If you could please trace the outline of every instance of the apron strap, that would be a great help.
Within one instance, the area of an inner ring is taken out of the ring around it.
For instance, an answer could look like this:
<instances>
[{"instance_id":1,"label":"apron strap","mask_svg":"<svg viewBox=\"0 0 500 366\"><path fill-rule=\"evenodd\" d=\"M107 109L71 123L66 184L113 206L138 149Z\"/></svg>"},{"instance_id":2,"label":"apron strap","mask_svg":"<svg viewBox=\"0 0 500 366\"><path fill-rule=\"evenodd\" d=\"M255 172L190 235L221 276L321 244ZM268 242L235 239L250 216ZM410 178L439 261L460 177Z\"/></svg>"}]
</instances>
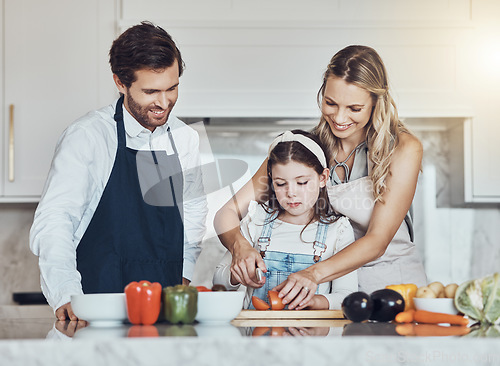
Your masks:
<instances>
[{"instance_id":1,"label":"apron strap","mask_svg":"<svg viewBox=\"0 0 500 366\"><path fill-rule=\"evenodd\" d=\"M123 149L126 145L125 136L125 132L123 120L123 107L124 95L122 95L118 100L116 104L115 110L114 119L117 123L117 129L118 147Z\"/></svg>"},{"instance_id":2,"label":"apron strap","mask_svg":"<svg viewBox=\"0 0 500 366\"><path fill-rule=\"evenodd\" d=\"M178 155L178 151L177 151L176 147L171 130L170 126L168 126L167 129L168 134L171 145L174 152L174 155ZM171 175L169 178L169 180L171 189L174 202L174 203L177 207L177 202L173 180Z\"/></svg>"},{"instance_id":3,"label":"apron strap","mask_svg":"<svg viewBox=\"0 0 500 366\"><path fill-rule=\"evenodd\" d=\"M170 126L168 126L167 129L168 134L171 144L173 150L176 155L178 154L178 152L176 148L175 141L174 143L173 135L172 135Z\"/></svg>"}]
</instances>

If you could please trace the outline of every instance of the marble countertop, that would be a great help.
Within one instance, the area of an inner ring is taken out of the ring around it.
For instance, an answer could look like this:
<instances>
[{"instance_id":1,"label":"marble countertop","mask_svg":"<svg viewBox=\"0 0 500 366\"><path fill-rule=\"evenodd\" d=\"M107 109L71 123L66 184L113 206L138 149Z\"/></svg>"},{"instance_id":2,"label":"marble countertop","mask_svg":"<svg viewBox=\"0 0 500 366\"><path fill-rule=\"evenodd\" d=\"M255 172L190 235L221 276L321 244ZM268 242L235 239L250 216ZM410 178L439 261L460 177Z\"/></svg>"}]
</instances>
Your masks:
<instances>
[{"instance_id":1,"label":"marble countertop","mask_svg":"<svg viewBox=\"0 0 500 366\"><path fill-rule=\"evenodd\" d=\"M402 337L395 332L395 325L388 323L351 323L347 321L330 321L310 323L297 321L245 324L223 324L215 325L201 324L178 326L163 324L148 327L127 325L109 328L90 326L75 329L75 323L57 321L46 314L47 308L20 309L16 314L29 313L32 317L0 317L0 364L5 365L156 365L301 365L394 365L398 364L419 365L488 365L500 363L500 338L475 337L473 333L463 337Z\"/></svg>"}]
</instances>

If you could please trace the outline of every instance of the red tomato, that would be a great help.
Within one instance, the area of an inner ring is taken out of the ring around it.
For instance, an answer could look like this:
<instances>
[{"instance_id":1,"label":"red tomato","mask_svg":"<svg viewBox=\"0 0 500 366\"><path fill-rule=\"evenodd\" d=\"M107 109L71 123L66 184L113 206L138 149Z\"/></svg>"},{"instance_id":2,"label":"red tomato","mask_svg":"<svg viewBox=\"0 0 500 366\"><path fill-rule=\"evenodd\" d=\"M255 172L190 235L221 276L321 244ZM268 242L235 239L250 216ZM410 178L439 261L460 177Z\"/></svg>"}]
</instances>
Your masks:
<instances>
[{"instance_id":1,"label":"red tomato","mask_svg":"<svg viewBox=\"0 0 500 366\"><path fill-rule=\"evenodd\" d=\"M271 336L282 336L286 333L286 329L283 327L272 327L271 330Z\"/></svg>"},{"instance_id":2,"label":"red tomato","mask_svg":"<svg viewBox=\"0 0 500 366\"><path fill-rule=\"evenodd\" d=\"M269 333L271 329L270 327L255 327L252 333L252 336L255 337L261 336L265 335Z\"/></svg>"},{"instance_id":3,"label":"red tomato","mask_svg":"<svg viewBox=\"0 0 500 366\"><path fill-rule=\"evenodd\" d=\"M268 295L269 301L271 305L271 309L274 310L281 310L285 308L285 306L282 301L282 299L278 297L278 291L274 291L270 290L272 291L268 291Z\"/></svg>"},{"instance_id":4,"label":"red tomato","mask_svg":"<svg viewBox=\"0 0 500 366\"><path fill-rule=\"evenodd\" d=\"M196 288L198 291L199 292L208 292L212 291L212 290L204 286L196 286Z\"/></svg>"},{"instance_id":5,"label":"red tomato","mask_svg":"<svg viewBox=\"0 0 500 366\"><path fill-rule=\"evenodd\" d=\"M259 298L255 296L252 296L252 303L256 310L268 310L270 307L266 302Z\"/></svg>"}]
</instances>

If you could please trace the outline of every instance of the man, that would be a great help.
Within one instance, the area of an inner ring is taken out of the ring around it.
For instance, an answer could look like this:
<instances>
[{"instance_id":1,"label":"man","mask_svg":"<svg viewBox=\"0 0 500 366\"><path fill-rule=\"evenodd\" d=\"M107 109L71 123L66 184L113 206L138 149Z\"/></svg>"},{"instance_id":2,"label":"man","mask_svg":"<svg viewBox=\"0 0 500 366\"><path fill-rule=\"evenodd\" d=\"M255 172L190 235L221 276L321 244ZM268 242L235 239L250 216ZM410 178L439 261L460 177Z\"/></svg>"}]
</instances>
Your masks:
<instances>
[{"instance_id":1,"label":"man","mask_svg":"<svg viewBox=\"0 0 500 366\"><path fill-rule=\"evenodd\" d=\"M125 285L132 281L147 280L160 282L164 286L190 282L196 260L200 251L199 244L204 234L207 209L200 172L199 140L195 131L170 114L177 100L179 81L184 66L181 55L171 37L163 29L148 22L144 22L127 30L114 41L110 51L110 63L115 83L121 95L117 102L99 110L91 112L68 127L58 142L54 158L30 234L30 248L39 258L42 289L58 320L78 320L71 308L71 295L85 293L122 292Z\"/></svg>"}]
</instances>

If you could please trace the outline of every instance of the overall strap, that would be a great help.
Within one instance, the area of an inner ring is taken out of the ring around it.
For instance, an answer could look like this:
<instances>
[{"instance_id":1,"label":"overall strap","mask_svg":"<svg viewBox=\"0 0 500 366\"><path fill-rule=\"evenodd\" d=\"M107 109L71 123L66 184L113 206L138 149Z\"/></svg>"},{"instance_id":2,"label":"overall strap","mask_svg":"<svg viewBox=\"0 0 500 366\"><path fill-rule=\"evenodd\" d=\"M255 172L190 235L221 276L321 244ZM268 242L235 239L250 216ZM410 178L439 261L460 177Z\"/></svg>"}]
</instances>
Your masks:
<instances>
[{"instance_id":1,"label":"overall strap","mask_svg":"<svg viewBox=\"0 0 500 366\"><path fill-rule=\"evenodd\" d=\"M278 211L273 212L268 212L264 221L263 229L262 230L261 235L258 240L259 250L260 248L260 253L263 258L265 257L265 253L270 243L270 239L272 232L274 221L278 215Z\"/></svg>"},{"instance_id":2,"label":"overall strap","mask_svg":"<svg viewBox=\"0 0 500 366\"><path fill-rule=\"evenodd\" d=\"M318 221L318 226L317 228L315 240L313 245L314 253L314 261L317 262L321 259L322 254L325 252L327 247L326 242L327 235L329 227L329 225L320 221Z\"/></svg>"},{"instance_id":3,"label":"overall strap","mask_svg":"<svg viewBox=\"0 0 500 366\"><path fill-rule=\"evenodd\" d=\"M126 146L125 133L124 125L123 120L123 107L124 95L122 95L118 100L116 104L115 110L114 119L117 123L117 132L118 144L118 148L123 148Z\"/></svg>"}]
</instances>

